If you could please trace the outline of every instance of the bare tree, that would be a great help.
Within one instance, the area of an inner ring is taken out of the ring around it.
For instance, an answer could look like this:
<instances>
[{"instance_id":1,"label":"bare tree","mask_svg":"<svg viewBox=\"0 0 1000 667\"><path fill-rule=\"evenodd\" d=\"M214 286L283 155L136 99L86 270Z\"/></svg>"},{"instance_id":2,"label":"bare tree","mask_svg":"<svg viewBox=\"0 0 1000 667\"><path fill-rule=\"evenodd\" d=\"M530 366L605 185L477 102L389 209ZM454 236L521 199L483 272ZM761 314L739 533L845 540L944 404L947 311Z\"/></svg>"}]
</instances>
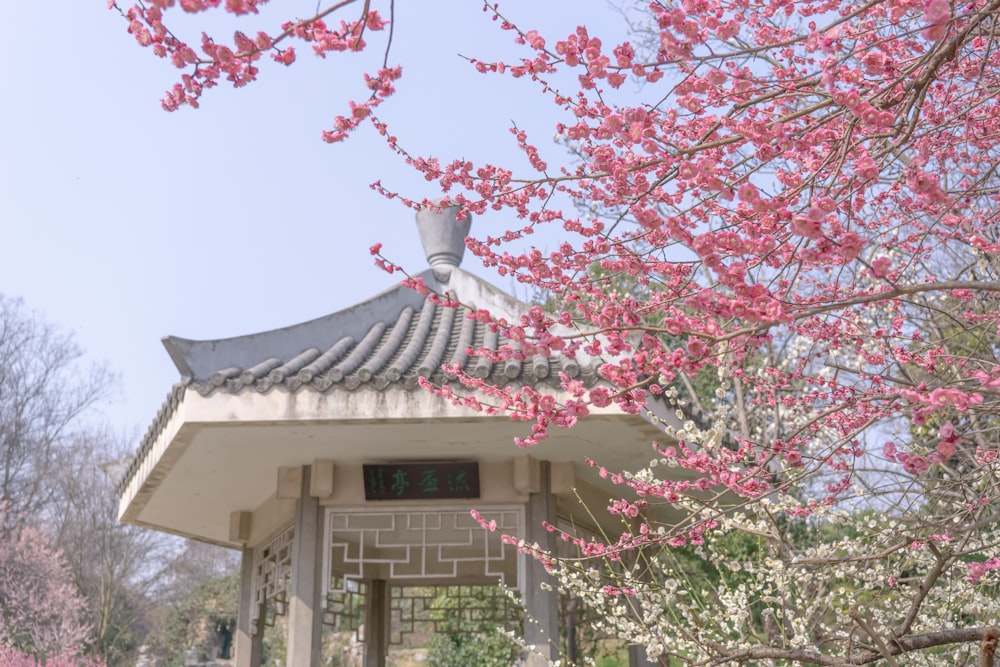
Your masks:
<instances>
[{"instance_id":1,"label":"bare tree","mask_svg":"<svg viewBox=\"0 0 1000 667\"><path fill-rule=\"evenodd\" d=\"M119 523L116 516L117 498L113 481L101 468L100 463L113 459L125 447L120 439L104 431L94 431L75 436L71 452L60 463L62 470L56 479L58 487L54 502L51 522L57 545L62 549L77 586L87 600L93 627L92 650L109 664L125 664L142 643L154 619L156 607L161 603L163 574L179 540L138 527Z\"/></svg>"},{"instance_id":2,"label":"bare tree","mask_svg":"<svg viewBox=\"0 0 1000 667\"><path fill-rule=\"evenodd\" d=\"M109 393L112 376L104 366L83 369L80 364L81 351L70 334L61 331L24 307L23 302L0 294L0 496L9 504L8 521L22 521L39 513L54 497L53 468L58 456L65 451L84 414L97 401Z\"/></svg>"}]
</instances>

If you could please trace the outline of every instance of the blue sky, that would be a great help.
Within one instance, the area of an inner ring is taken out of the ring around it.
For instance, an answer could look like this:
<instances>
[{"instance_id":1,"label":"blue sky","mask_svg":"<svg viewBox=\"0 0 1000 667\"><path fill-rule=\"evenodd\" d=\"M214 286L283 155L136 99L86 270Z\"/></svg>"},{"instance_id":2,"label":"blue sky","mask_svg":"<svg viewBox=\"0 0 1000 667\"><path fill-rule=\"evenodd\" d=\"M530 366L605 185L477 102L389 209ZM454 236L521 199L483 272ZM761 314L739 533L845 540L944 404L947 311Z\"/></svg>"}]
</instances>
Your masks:
<instances>
[{"instance_id":1,"label":"blue sky","mask_svg":"<svg viewBox=\"0 0 1000 667\"><path fill-rule=\"evenodd\" d=\"M392 285L395 279L375 269L367 248L380 240L387 255L418 272L425 267L411 212L368 189L377 178L411 196L433 196L437 193L390 152L368 126L343 145L324 145L319 136L352 97L362 97L361 73L376 66L382 52L367 57L335 54L322 61L299 46L299 63L290 68L267 64L259 82L240 90L221 87L206 94L202 109L163 113L158 101L179 73L138 46L103 0L74 0L55 7L23 2L0 3L0 84L5 102L0 109L0 293L19 297L48 320L75 333L90 362L106 362L119 376L119 392L102 408L115 427L134 437L144 430L178 375L158 341L168 334L200 339L238 335L287 325L342 309ZM563 150L550 143L555 116L530 82L477 74L459 55L512 58L521 52L473 0L443 0L434 2L397 2L397 25L390 62L404 65L404 78L380 114L411 152L524 165L506 130L513 119L558 159ZM566 35L580 22L620 29L622 18L602 2L517 0L502 7L509 16L548 35ZM258 20L267 25L316 8L312 2L272 2ZM472 233L500 232L514 221L497 217L478 219ZM186 37L198 36L201 26L188 19L177 26ZM233 25L213 20L229 35ZM503 288L512 285L483 272ZM258 25L235 25L249 32Z\"/></svg>"}]
</instances>

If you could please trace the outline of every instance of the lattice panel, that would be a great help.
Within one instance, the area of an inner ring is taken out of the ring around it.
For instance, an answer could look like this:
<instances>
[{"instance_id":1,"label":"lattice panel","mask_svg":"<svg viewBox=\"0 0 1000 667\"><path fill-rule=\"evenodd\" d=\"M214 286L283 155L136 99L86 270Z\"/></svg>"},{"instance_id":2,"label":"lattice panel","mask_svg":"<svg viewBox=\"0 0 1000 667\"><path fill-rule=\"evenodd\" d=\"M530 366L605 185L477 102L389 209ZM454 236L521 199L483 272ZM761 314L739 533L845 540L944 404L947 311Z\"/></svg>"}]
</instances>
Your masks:
<instances>
[{"instance_id":1,"label":"lattice panel","mask_svg":"<svg viewBox=\"0 0 1000 667\"><path fill-rule=\"evenodd\" d=\"M514 592L495 585L485 586L391 586L391 625L390 644L402 644L405 636L416 633L483 634L499 626L505 630L519 632L522 621L522 607Z\"/></svg>"},{"instance_id":2,"label":"lattice panel","mask_svg":"<svg viewBox=\"0 0 1000 667\"><path fill-rule=\"evenodd\" d=\"M364 608L366 597L366 587L364 583L345 578L334 574L330 580L325 599L323 622L337 631L345 632L350 631L357 632L363 623L364 619Z\"/></svg>"},{"instance_id":3,"label":"lattice panel","mask_svg":"<svg viewBox=\"0 0 1000 667\"><path fill-rule=\"evenodd\" d=\"M252 625L256 634L263 611L263 622L269 626L273 626L276 615L284 615L287 610L288 595L290 584L292 552L292 545L294 537L294 529L290 527L263 546L255 550L253 574L255 603L253 608Z\"/></svg>"},{"instance_id":4,"label":"lattice panel","mask_svg":"<svg viewBox=\"0 0 1000 667\"><path fill-rule=\"evenodd\" d=\"M349 513L329 511L327 515L327 563L331 572L353 580L382 579L403 584L425 581L429 583L455 582L492 584L498 581L511 586L517 586L518 556L515 546L502 544L501 534L521 534L523 530L523 511L519 508L483 510L482 515L486 521L496 521L496 533L487 531L471 517L467 509L414 511L378 511Z\"/></svg>"}]
</instances>

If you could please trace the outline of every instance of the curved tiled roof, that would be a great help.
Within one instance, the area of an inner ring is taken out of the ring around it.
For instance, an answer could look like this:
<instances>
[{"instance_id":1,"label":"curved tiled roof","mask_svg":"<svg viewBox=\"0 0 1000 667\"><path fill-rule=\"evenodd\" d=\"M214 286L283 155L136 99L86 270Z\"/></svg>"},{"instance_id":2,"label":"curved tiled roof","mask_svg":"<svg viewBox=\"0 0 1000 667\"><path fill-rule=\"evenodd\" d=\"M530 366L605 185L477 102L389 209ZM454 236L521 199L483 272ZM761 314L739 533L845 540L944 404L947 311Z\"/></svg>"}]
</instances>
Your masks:
<instances>
[{"instance_id":1,"label":"curved tiled roof","mask_svg":"<svg viewBox=\"0 0 1000 667\"><path fill-rule=\"evenodd\" d=\"M550 357L536 356L520 361L514 359L494 364L488 357L469 354L480 347L493 351L513 344L487 325L464 316L463 310L437 304L428 296L419 307L404 305L394 319L372 321L362 336L342 335L331 344L308 344L282 355L264 354L240 364L217 369L201 377L192 377L191 386L204 396L219 391L235 393L250 390L265 393L280 385L293 392L305 389L324 392L339 388L351 391L367 385L379 391L394 385L415 390L420 376L440 384L455 377L442 371L442 366L457 366L468 375L500 385L515 383L535 384L550 381L557 385L560 372L589 381L597 380L592 367L582 368L576 360L562 355Z\"/></svg>"},{"instance_id":2,"label":"curved tiled roof","mask_svg":"<svg viewBox=\"0 0 1000 667\"><path fill-rule=\"evenodd\" d=\"M558 392L562 372L590 386L598 382L597 360L581 356L580 360L560 354L494 362L487 356L476 356L475 349L496 350L517 345L487 324L465 316L466 308L482 309L515 323L530 307L459 267L470 222L457 219L457 208L439 211L423 210L416 217L430 268L416 276L435 294L446 294L464 305L458 309L441 305L400 284L343 311L291 326L233 338L196 341L171 336L162 340L181 376L149 428L119 487L120 495L149 459L153 448L191 389L205 396L251 392L312 392L416 390L421 376L439 385L455 381L442 367L458 367L463 373L495 385L549 385Z\"/></svg>"},{"instance_id":3,"label":"curved tiled roof","mask_svg":"<svg viewBox=\"0 0 1000 667\"><path fill-rule=\"evenodd\" d=\"M559 387L561 372L590 386L599 381L596 359L582 363L566 355L540 356L494 363L488 357L474 355L475 348L492 350L515 345L496 330L475 319L465 318L466 309L441 306L405 287L398 286L349 309L297 325L237 338L197 341L168 336L163 342L183 377L173 388L145 435L137 453L119 484L119 494L133 477L190 388L207 397L216 393L270 392L280 388L289 392L312 391L316 392L353 391L368 387L380 392L394 387L417 391L419 376L438 384L453 382L456 377L444 373L442 366L458 366L466 374L499 386L511 384ZM429 270L419 276L437 292L451 291L467 305L486 306L510 320L528 307L472 275L456 269L447 285L438 282Z\"/></svg>"}]
</instances>

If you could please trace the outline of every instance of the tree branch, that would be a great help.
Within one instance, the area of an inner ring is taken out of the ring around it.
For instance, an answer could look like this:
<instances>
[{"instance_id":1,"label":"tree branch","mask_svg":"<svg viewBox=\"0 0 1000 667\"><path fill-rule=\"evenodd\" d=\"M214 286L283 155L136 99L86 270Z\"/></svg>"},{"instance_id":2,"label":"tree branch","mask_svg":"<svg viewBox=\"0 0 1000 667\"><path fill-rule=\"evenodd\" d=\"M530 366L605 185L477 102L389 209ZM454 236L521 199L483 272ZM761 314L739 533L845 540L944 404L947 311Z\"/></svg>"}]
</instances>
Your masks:
<instances>
[{"instance_id":1,"label":"tree branch","mask_svg":"<svg viewBox=\"0 0 1000 667\"><path fill-rule=\"evenodd\" d=\"M802 649L793 649L759 646L725 653L708 664L721 665L730 662L742 662L771 659L792 661L796 663L840 667L870 664L885 658L879 651L866 651L849 658L840 658ZM997 629L992 626L986 626L935 632L896 639L892 644L886 647L890 655L895 656L945 645L982 641L990 636L996 636Z\"/></svg>"}]
</instances>

